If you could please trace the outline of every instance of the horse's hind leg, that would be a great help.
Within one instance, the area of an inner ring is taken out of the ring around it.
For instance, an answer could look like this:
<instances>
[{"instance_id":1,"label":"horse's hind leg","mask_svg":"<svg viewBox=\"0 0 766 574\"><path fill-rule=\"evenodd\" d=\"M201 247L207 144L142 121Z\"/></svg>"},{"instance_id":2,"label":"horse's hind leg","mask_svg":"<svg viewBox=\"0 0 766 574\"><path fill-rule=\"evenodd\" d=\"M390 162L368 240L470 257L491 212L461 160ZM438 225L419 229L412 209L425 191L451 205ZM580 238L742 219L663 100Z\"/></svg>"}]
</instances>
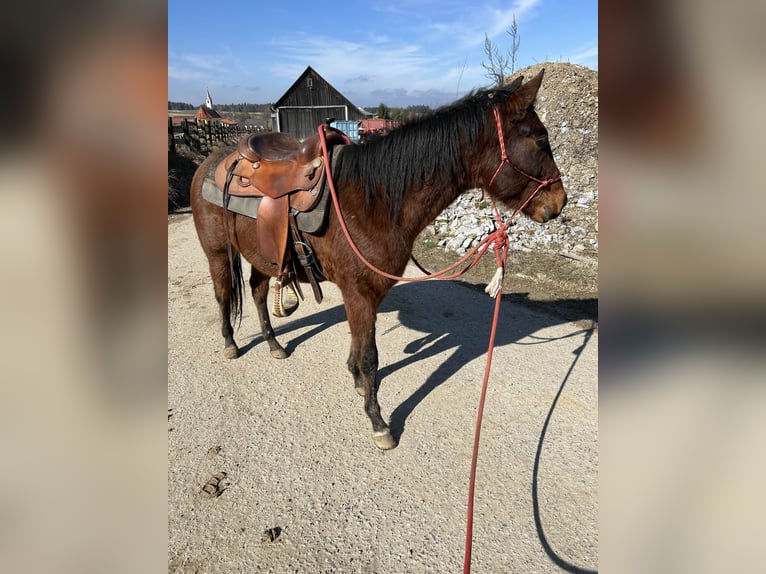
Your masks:
<instances>
[{"instance_id":1,"label":"horse's hind leg","mask_svg":"<svg viewBox=\"0 0 766 574\"><path fill-rule=\"evenodd\" d=\"M232 289L232 282L228 259L226 254L210 255L208 257L211 277L213 281L216 301L218 302L220 318L222 327L221 332L225 340L224 357L233 359L238 356L239 350L234 339L234 332L231 321Z\"/></svg>"},{"instance_id":2,"label":"horse's hind leg","mask_svg":"<svg viewBox=\"0 0 766 574\"><path fill-rule=\"evenodd\" d=\"M269 287L269 277L261 274L253 267L249 281L251 288L252 294L257 310L262 335L269 347L271 356L280 359L290 356L287 352L276 339L269 317L267 305L267 298Z\"/></svg>"}]
</instances>

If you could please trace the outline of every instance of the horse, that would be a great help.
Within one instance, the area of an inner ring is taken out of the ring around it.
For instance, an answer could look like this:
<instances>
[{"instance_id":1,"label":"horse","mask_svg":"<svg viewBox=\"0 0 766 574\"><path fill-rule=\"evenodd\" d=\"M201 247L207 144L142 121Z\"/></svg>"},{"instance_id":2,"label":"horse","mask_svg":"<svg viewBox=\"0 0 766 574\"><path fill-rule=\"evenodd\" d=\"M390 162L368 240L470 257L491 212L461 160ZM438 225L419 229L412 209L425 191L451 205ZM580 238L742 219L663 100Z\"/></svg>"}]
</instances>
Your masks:
<instances>
[{"instance_id":1,"label":"horse","mask_svg":"<svg viewBox=\"0 0 766 574\"><path fill-rule=\"evenodd\" d=\"M417 235L463 192L480 187L495 201L513 210L523 205L522 214L542 224L558 216L568 200L549 144L548 133L533 106L543 78L543 71L524 84L522 76L507 84L473 91L463 98L395 128L385 135L360 144L345 145L331 171L339 207L353 241L370 264L393 275L402 275L411 256ZM223 158L223 153L214 153L201 164L192 181L190 198L195 227L208 263L220 314L225 358L236 358L239 352L231 322L241 315L243 279L241 257L252 265L249 283L257 311L262 335L273 358L281 359L289 356L273 332L266 304L270 279L280 273L278 266L263 256L256 238L257 219L228 212L201 196L204 177ZM378 307L397 281L374 272L360 261L347 240L336 212L332 209L322 231L304 236L319 264L323 278L337 285L341 293L352 338L347 363L356 391L364 397L364 409L371 422L373 443L383 451L398 446L381 414L377 396L379 385L377 375L379 362L375 326ZM300 283L308 282L305 273L298 273ZM551 182L538 190L538 181Z\"/></svg>"}]
</instances>

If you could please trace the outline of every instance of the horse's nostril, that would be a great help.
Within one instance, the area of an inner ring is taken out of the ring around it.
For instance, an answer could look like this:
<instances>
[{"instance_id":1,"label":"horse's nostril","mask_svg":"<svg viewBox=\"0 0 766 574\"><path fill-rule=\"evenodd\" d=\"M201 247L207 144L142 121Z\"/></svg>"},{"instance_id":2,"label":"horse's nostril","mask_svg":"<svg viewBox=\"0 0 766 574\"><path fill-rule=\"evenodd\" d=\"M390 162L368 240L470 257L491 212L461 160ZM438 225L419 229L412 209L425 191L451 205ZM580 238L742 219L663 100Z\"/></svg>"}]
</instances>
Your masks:
<instances>
[{"instance_id":1,"label":"horse's nostril","mask_svg":"<svg viewBox=\"0 0 766 574\"><path fill-rule=\"evenodd\" d=\"M547 222L551 217L551 208L547 205L542 208L542 214L543 222Z\"/></svg>"}]
</instances>

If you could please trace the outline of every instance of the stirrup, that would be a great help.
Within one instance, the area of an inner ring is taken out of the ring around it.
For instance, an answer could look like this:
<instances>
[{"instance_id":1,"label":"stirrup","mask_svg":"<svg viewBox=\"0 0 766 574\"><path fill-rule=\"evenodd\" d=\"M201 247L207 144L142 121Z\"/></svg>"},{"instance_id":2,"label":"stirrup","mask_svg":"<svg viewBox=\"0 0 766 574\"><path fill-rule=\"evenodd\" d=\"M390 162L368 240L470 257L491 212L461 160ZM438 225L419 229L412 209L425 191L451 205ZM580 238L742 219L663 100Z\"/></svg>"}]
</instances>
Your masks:
<instances>
[{"instance_id":1,"label":"stirrup","mask_svg":"<svg viewBox=\"0 0 766 574\"><path fill-rule=\"evenodd\" d=\"M284 283L278 278L274 285L274 301L272 314L276 317L282 318L290 315L299 307L299 300L292 282L289 278L285 278Z\"/></svg>"}]
</instances>

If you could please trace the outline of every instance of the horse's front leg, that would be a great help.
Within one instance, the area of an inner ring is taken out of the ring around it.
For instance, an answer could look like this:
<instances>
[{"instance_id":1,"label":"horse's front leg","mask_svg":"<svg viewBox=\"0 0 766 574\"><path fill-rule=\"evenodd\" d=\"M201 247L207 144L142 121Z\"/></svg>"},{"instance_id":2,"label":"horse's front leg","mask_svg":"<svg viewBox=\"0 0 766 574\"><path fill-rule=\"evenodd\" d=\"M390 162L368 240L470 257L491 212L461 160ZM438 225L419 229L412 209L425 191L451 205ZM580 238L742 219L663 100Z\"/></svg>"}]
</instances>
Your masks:
<instances>
[{"instance_id":1,"label":"horse's front leg","mask_svg":"<svg viewBox=\"0 0 766 574\"><path fill-rule=\"evenodd\" d=\"M372 424L373 432L373 440L376 446L383 450L389 450L397 446L387 425L382 418L377 396L378 386L377 380L378 362L378 354L375 337L375 306L367 301L359 301L355 303L346 299L346 306L352 341L348 362L348 367L354 379L355 386L358 392L364 396L364 408Z\"/></svg>"}]
</instances>

